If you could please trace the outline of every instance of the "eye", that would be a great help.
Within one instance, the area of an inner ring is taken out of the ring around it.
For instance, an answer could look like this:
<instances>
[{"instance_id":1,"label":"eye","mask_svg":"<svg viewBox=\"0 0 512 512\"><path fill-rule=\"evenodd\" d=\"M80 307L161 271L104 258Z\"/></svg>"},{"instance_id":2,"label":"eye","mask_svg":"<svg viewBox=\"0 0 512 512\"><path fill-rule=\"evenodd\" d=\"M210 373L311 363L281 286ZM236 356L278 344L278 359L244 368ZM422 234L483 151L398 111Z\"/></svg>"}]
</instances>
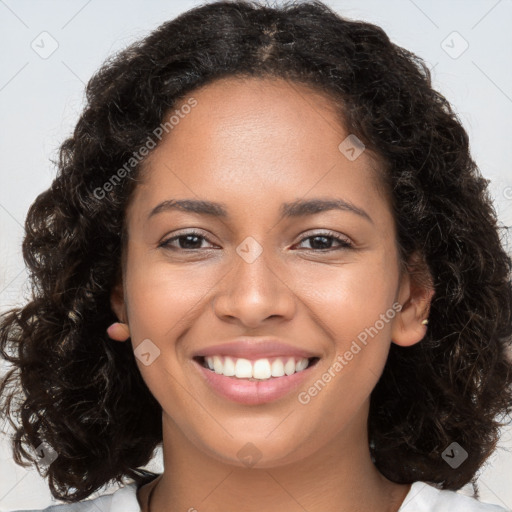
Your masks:
<instances>
[{"instance_id":1,"label":"eye","mask_svg":"<svg viewBox=\"0 0 512 512\"><path fill-rule=\"evenodd\" d=\"M206 237L198 232L192 231L177 235L166 240L159 244L158 248L159 247L167 248L173 250L194 250L201 249L201 244L203 240L208 241ZM172 245L176 240L178 243L178 247Z\"/></svg>"},{"instance_id":2,"label":"eye","mask_svg":"<svg viewBox=\"0 0 512 512\"><path fill-rule=\"evenodd\" d=\"M349 249L353 248L352 243L332 232L321 232L302 238L300 243L311 240L309 250L326 252L327 251ZM160 243L158 247L162 247L167 249L176 250L191 251L200 249L203 241L209 242L208 238L196 231L192 231L176 235ZM338 243L338 247L332 248L332 241ZM172 244L177 241L178 247Z\"/></svg>"},{"instance_id":3,"label":"eye","mask_svg":"<svg viewBox=\"0 0 512 512\"><path fill-rule=\"evenodd\" d=\"M311 240L310 245L310 250L321 251L327 251L349 249L353 248L353 244L347 239L339 237L336 233L330 232L321 232L302 238L300 243L305 242L303 241ZM340 247L332 248L332 240L338 243Z\"/></svg>"}]
</instances>

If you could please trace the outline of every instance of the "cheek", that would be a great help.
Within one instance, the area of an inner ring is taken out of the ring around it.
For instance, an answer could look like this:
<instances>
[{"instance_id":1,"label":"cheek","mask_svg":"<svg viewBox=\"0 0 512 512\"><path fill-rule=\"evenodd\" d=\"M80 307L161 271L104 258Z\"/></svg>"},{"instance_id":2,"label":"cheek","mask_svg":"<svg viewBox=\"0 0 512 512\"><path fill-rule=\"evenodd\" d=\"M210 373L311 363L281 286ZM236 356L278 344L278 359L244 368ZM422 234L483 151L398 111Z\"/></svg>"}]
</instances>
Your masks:
<instances>
[{"instance_id":1,"label":"cheek","mask_svg":"<svg viewBox=\"0 0 512 512\"><path fill-rule=\"evenodd\" d=\"M323 381L332 392L324 392L318 393L317 405L328 407L341 396L346 407L347 402L359 403L370 394L381 373L386 361L391 341L392 326L396 316L396 294L398 278L398 268L395 262L389 260L389 255L384 252L363 265L354 263L307 278L303 284L305 290L315 290L309 297L309 304L316 322L331 341L330 349L322 372ZM321 382L317 387L323 390Z\"/></svg>"},{"instance_id":2,"label":"cheek","mask_svg":"<svg viewBox=\"0 0 512 512\"><path fill-rule=\"evenodd\" d=\"M297 293L312 310L320 324L325 326L327 335L336 340L343 346L348 341L354 339L366 328L373 326L380 316L390 310L390 315L394 316L392 308L396 296L398 277L398 273L394 271L395 263L389 261L387 254L381 254L363 261L355 261L336 267L323 266L318 265L310 272L305 271L297 274L295 281ZM387 322L385 327L381 326L380 330L390 332L391 322Z\"/></svg>"},{"instance_id":3,"label":"cheek","mask_svg":"<svg viewBox=\"0 0 512 512\"><path fill-rule=\"evenodd\" d=\"M136 342L148 337L152 337L166 343L170 340L174 339L182 332L184 324L190 323L199 313L197 306L208 291L212 289L217 281L211 273L205 271L194 265L177 267L165 262L145 262L141 257L136 264L132 265L127 275L127 291L129 298L128 312L131 330Z\"/></svg>"},{"instance_id":4,"label":"cheek","mask_svg":"<svg viewBox=\"0 0 512 512\"><path fill-rule=\"evenodd\" d=\"M214 285L205 282L205 274L192 265L188 268L174 266L161 259L157 262L144 254L142 250L138 254L136 249L132 251L133 260L128 262L128 270L126 274L126 291L128 295L128 315L133 349L137 355L137 346L143 346L143 340L149 339L159 349L158 353L151 344L150 352L152 361L147 365L142 363L137 357L136 362L145 383L164 410L173 410L176 418L193 408L189 393L183 393L183 384L186 380L187 367L181 364L179 342L182 336L204 311L200 306L201 298ZM158 354L153 359L153 353Z\"/></svg>"}]
</instances>

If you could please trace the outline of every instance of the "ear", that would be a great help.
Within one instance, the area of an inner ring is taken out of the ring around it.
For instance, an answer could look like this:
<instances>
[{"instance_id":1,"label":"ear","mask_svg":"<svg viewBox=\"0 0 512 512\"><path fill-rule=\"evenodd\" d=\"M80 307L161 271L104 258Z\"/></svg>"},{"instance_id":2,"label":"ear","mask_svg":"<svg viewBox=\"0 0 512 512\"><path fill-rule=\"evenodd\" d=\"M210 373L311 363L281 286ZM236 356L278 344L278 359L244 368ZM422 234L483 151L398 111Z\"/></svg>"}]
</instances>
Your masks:
<instances>
[{"instance_id":1,"label":"ear","mask_svg":"<svg viewBox=\"0 0 512 512\"><path fill-rule=\"evenodd\" d=\"M112 288L110 295L110 302L112 311L115 313L119 321L123 323L128 323L128 319L125 302L124 295L123 284L121 280Z\"/></svg>"},{"instance_id":2,"label":"ear","mask_svg":"<svg viewBox=\"0 0 512 512\"><path fill-rule=\"evenodd\" d=\"M411 346L421 341L424 337L428 327L421 322L428 318L431 302L435 292L432 277L426 264L419 253L415 253L410 257L406 270L403 275L401 281L398 294L398 302L402 305L402 309L398 313L393 324L391 336L392 342L401 346Z\"/></svg>"}]
</instances>

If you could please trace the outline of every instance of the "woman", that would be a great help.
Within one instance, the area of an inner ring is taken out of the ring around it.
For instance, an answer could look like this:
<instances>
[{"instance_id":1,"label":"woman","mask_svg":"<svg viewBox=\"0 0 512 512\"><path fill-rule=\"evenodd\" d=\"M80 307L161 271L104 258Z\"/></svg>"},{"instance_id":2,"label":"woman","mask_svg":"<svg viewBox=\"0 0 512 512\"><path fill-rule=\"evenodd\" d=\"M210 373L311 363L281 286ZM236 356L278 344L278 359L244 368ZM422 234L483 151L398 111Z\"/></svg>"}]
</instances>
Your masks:
<instances>
[{"instance_id":1,"label":"woman","mask_svg":"<svg viewBox=\"0 0 512 512\"><path fill-rule=\"evenodd\" d=\"M442 511L498 511L503 509L454 492L471 481L495 448L503 415L510 414L512 373L506 351L512 340L511 260L501 246L496 217L483 179L469 153L467 135L443 96L432 89L428 69L418 57L391 43L380 27L342 18L318 1L272 8L249 2L217 2L187 11L108 61L87 84L88 102L72 136L61 147L58 175L50 188L38 197L28 212L23 250L34 282L34 297L26 306L3 315L0 333L2 355L20 371L18 385L26 395L20 409L14 409L6 384L18 377L11 372L1 388L6 414L20 413L12 448L16 463L44 461L53 496L69 503L80 502L111 481L134 480L114 494L81 503L81 510L164 512L173 510ZM160 476L140 470L162 442L165 470Z\"/></svg>"}]
</instances>

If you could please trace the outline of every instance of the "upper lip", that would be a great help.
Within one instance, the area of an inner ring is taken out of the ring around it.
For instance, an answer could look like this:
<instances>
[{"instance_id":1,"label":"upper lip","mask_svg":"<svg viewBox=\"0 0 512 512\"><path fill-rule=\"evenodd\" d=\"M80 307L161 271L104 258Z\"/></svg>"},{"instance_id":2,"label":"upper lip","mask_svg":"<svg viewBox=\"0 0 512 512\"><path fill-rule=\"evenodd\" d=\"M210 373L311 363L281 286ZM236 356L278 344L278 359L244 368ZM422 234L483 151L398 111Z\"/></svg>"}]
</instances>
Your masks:
<instances>
[{"instance_id":1,"label":"upper lip","mask_svg":"<svg viewBox=\"0 0 512 512\"><path fill-rule=\"evenodd\" d=\"M232 341L206 347L199 350L194 354L194 357L205 357L218 355L227 356L238 358L253 359L275 357L285 357L308 358L319 357L319 355L307 350L280 341L276 339L269 338L241 337Z\"/></svg>"}]
</instances>

